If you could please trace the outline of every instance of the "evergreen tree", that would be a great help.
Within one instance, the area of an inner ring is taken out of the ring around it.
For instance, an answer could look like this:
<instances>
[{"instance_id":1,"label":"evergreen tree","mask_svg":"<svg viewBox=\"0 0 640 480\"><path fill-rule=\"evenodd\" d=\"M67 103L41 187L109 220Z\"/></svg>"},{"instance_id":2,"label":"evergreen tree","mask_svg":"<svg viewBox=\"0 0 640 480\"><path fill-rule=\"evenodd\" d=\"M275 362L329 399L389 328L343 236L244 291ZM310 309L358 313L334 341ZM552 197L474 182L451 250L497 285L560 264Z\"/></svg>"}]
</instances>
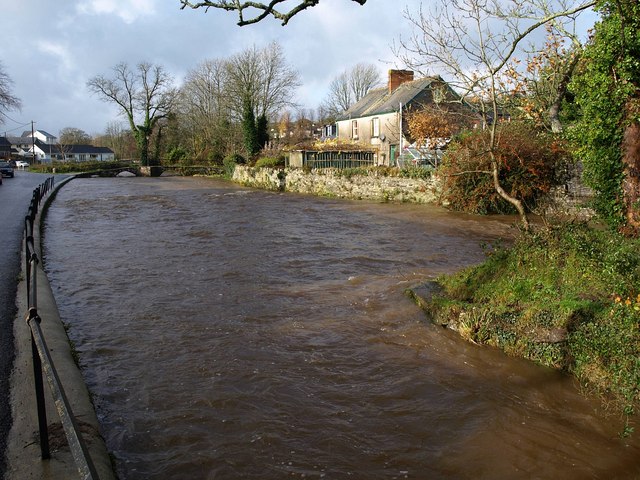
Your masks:
<instances>
[{"instance_id":1,"label":"evergreen tree","mask_svg":"<svg viewBox=\"0 0 640 480\"><path fill-rule=\"evenodd\" d=\"M265 114L262 114L258 117L256 127L258 144L260 148L264 148L269 141L270 140L268 130L268 122L267 118Z\"/></svg>"},{"instance_id":2,"label":"evergreen tree","mask_svg":"<svg viewBox=\"0 0 640 480\"><path fill-rule=\"evenodd\" d=\"M253 106L251 100L246 96L243 102L243 112L242 121L243 137L245 148L249 157L256 155L260 149L258 134Z\"/></svg>"}]
</instances>

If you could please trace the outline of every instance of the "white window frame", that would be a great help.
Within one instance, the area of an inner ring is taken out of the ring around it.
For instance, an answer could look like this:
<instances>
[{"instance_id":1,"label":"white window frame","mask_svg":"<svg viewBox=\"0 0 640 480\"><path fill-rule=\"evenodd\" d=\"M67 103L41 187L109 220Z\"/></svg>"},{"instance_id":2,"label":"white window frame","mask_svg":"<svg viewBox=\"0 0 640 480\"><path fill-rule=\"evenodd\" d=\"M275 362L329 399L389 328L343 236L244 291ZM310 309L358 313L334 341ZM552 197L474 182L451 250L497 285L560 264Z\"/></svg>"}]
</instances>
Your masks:
<instances>
[{"instance_id":1,"label":"white window frame","mask_svg":"<svg viewBox=\"0 0 640 480\"><path fill-rule=\"evenodd\" d=\"M378 138L380 135L380 121L379 117L375 117L371 119L371 124L372 138Z\"/></svg>"},{"instance_id":2,"label":"white window frame","mask_svg":"<svg viewBox=\"0 0 640 480\"><path fill-rule=\"evenodd\" d=\"M358 121L356 120L352 120L352 138L354 139L358 139Z\"/></svg>"}]
</instances>

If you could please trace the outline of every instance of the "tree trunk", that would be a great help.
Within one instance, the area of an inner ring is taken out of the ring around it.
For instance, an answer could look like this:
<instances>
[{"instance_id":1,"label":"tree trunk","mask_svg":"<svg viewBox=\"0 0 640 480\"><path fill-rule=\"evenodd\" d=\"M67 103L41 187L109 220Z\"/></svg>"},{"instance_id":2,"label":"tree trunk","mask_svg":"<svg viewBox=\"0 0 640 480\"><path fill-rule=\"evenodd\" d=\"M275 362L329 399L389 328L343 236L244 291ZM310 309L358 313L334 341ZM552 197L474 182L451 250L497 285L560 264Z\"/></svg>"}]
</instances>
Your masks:
<instances>
[{"instance_id":1,"label":"tree trunk","mask_svg":"<svg viewBox=\"0 0 640 480\"><path fill-rule=\"evenodd\" d=\"M560 133L563 131L563 127L559 117L562 103L567 94L568 86L581 55L576 52L567 67L557 88L555 97L548 111L551 128L553 133Z\"/></svg>"},{"instance_id":2,"label":"tree trunk","mask_svg":"<svg viewBox=\"0 0 640 480\"><path fill-rule=\"evenodd\" d=\"M141 165L145 166L149 166L149 142L148 138L144 132L142 132L138 141L138 145Z\"/></svg>"},{"instance_id":3,"label":"tree trunk","mask_svg":"<svg viewBox=\"0 0 640 480\"><path fill-rule=\"evenodd\" d=\"M498 163L492 152L491 155L491 163L494 186L497 193L504 199L515 207L520 217L524 231L530 231L530 226L528 216L522 203L520 200L509 195L500 184Z\"/></svg>"},{"instance_id":4,"label":"tree trunk","mask_svg":"<svg viewBox=\"0 0 640 480\"><path fill-rule=\"evenodd\" d=\"M624 168L624 178L622 183L622 187L626 212L626 227L627 233L635 236L640 234L640 124L637 122L633 122L625 128L622 146L622 157Z\"/></svg>"}]
</instances>

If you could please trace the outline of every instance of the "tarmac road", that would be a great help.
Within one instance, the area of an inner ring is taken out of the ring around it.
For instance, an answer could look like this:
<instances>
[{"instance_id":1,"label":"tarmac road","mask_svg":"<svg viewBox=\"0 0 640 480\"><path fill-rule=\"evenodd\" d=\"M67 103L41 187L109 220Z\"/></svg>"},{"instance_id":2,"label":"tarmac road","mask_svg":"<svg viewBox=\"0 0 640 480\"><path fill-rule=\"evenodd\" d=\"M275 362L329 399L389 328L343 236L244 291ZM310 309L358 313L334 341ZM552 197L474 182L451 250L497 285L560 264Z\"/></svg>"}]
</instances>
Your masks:
<instances>
[{"instance_id":1,"label":"tarmac road","mask_svg":"<svg viewBox=\"0 0 640 480\"><path fill-rule=\"evenodd\" d=\"M5 456L8 434L12 423L10 402L10 379L15 353L13 326L17 311L16 302L17 285L20 272L21 251L24 229L24 221L35 188L46 180L51 175L32 173L16 169L14 178L4 177L0 190L0 352L0 478L4 478L6 470Z\"/></svg>"}]
</instances>

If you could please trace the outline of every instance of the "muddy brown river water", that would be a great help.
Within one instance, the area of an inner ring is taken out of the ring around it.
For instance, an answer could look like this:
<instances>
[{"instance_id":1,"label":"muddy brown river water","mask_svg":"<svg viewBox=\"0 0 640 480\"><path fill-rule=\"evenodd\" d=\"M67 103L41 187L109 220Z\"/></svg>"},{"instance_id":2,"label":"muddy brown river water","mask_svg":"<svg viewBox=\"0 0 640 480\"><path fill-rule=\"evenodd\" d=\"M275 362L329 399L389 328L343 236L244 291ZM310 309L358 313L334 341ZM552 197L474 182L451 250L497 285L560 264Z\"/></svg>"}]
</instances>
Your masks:
<instances>
[{"instance_id":1,"label":"muddy brown river water","mask_svg":"<svg viewBox=\"0 0 640 480\"><path fill-rule=\"evenodd\" d=\"M621 419L604 413L599 402L581 395L571 377L464 342L450 332L430 324L421 311L402 292L408 287L483 259L482 245L512 235L508 220L456 215L431 206L379 204L249 190L221 180L177 178L76 179L61 189L47 215L45 231L45 263L63 319L78 350L85 380L92 392L103 433L121 479L269 479L298 478L353 479L640 479L640 434L621 440Z\"/></svg>"}]
</instances>

